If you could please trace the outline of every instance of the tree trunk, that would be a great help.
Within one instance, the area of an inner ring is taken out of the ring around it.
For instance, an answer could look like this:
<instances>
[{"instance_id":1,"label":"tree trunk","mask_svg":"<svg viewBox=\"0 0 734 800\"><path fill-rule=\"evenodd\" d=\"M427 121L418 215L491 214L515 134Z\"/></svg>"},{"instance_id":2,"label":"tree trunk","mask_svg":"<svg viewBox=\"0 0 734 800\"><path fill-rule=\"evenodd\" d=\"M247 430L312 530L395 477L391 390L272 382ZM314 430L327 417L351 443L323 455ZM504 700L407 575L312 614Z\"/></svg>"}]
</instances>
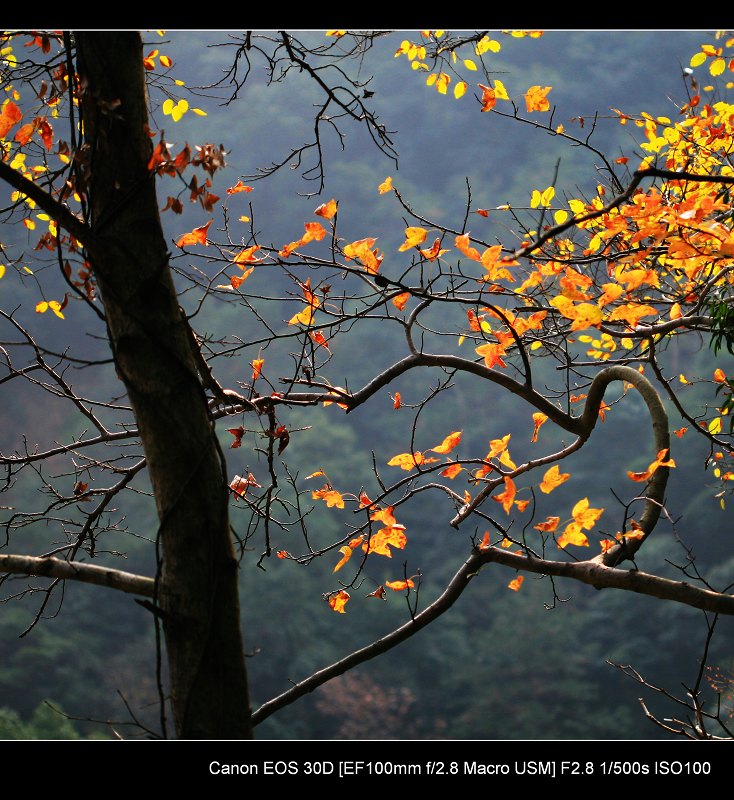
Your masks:
<instances>
[{"instance_id":1,"label":"tree trunk","mask_svg":"<svg viewBox=\"0 0 734 800\"><path fill-rule=\"evenodd\" d=\"M84 138L81 163L87 177L92 235L88 251L103 301L116 368L125 385L139 427L157 505L161 567L158 594L169 665L171 701L178 738L251 738L252 729L239 614L237 561L233 551L229 521L226 470L193 357L191 333L180 310L169 266L169 256L160 221L154 177L147 168L153 150L149 132L141 37L135 32L76 32L75 37L82 95L81 104Z\"/></svg>"}]
</instances>

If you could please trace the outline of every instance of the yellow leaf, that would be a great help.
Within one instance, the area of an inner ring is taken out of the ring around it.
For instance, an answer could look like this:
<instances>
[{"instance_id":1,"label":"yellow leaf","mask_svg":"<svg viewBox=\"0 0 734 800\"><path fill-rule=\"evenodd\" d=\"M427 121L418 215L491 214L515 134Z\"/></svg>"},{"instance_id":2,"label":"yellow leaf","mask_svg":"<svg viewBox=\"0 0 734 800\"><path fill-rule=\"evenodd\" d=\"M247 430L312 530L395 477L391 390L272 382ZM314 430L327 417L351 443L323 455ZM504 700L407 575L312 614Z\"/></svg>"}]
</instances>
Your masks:
<instances>
[{"instance_id":1,"label":"yellow leaf","mask_svg":"<svg viewBox=\"0 0 734 800\"><path fill-rule=\"evenodd\" d=\"M554 465L548 470L547 470L539 487L543 493L549 494L556 488L568 480L570 477L570 473L561 473L558 465Z\"/></svg>"},{"instance_id":2,"label":"yellow leaf","mask_svg":"<svg viewBox=\"0 0 734 800\"><path fill-rule=\"evenodd\" d=\"M562 209L555 212L554 217L555 222L559 225L565 222L568 218L568 213Z\"/></svg>"},{"instance_id":3,"label":"yellow leaf","mask_svg":"<svg viewBox=\"0 0 734 800\"><path fill-rule=\"evenodd\" d=\"M541 199L541 206L549 207L555 194L555 189L552 185L542 192Z\"/></svg>"},{"instance_id":4,"label":"yellow leaf","mask_svg":"<svg viewBox=\"0 0 734 800\"><path fill-rule=\"evenodd\" d=\"M498 78L494 82L494 86L495 94L497 99L505 100L509 100L509 96L503 83Z\"/></svg>"},{"instance_id":5,"label":"yellow leaf","mask_svg":"<svg viewBox=\"0 0 734 800\"><path fill-rule=\"evenodd\" d=\"M698 51L690 60L690 66L695 68L705 62L707 57L704 52Z\"/></svg>"},{"instance_id":6,"label":"yellow leaf","mask_svg":"<svg viewBox=\"0 0 734 800\"><path fill-rule=\"evenodd\" d=\"M388 192L393 189L392 182L392 178L389 176L379 185L378 190L381 195Z\"/></svg>"},{"instance_id":7,"label":"yellow leaf","mask_svg":"<svg viewBox=\"0 0 734 800\"><path fill-rule=\"evenodd\" d=\"M311 305L305 307L302 311L292 317L288 322L289 325L295 325L300 324L308 327L312 323L315 310Z\"/></svg>"},{"instance_id":8,"label":"yellow leaf","mask_svg":"<svg viewBox=\"0 0 734 800\"><path fill-rule=\"evenodd\" d=\"M427 234L426 228L418 227L409 227L405 229L406 241L400 246L399 251L402 252L419 245L425 241Z\"/></svg>"},{"instance_id":9,"label":"yellow leaf","mask_svg":"<svg viewBox=\"0 0 734 800\"><path fill-rule=\"evenodd\" d=\"M710 421L708 425L708 429L711 434L716 435L720 433L722 429L722 424L721 419L722 418L718 417Z\"/></svg>"},{"instance_id":10,"label":"yellow leaf","mask_svg":"<svg viewBox=\"0 0 734 800\"><path fill-rule=\"evenodd\" d=\"M456 99L461 98L466 92L467 86L466 82L460 81L462 82L457 83L454 89L454 95Z\"/></svg>"},{"instance_id":11,"label":"yellow leaf","mask_svg":"<svg viewBox=\"0 0 734 800\"><path fill-rule=\"evenodd\" d=\"M465 67L471 71L476 71L477 67L475 63L470 59L464 59L463 62Z\"/></svg>"},{"instance_id":12,"label":"yellow leaf","mask_svg":"<svg viewBox=\"0 0 734 800\"><path fill-rule=\"evenodd\" d=\"M717 58L710 64L709 68L710 74L715 77L720 75L724 72L726 65L725 59L721 58Z\"/></svg>"},{"instance_id":13,"label":"yellow leaf","mask_svg":"<svg viewBox=\"0 0 734 800\"><path fill-rule=\"evenodd\" d=\"M0 264L0 279L4 276L6 271L6 267L4 265Z\"/></svg>"},{"instance_id":14,"label":"yellow leaf","mask_svg":"<svg viewBox=\"0 0 734 800\"><path fill-rule=\"evenodd\" d=\"M585 534L583 533L579 524L574 522L569 524L557 539L557 545L561 550L570 544L578 546L589 546L588 540Z\"/></svg>"}]
</instances>

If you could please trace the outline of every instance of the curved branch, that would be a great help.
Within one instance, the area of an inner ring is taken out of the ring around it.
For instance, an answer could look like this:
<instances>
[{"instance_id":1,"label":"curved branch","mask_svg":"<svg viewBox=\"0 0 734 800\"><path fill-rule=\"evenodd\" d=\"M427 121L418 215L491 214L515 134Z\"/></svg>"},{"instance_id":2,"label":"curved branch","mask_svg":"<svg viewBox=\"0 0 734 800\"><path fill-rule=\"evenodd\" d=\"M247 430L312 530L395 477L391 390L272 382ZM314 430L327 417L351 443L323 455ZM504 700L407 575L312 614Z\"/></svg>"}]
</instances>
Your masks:
<instances>
[{"instance_id":1,"label":"curved branch","mask_svg":"<svg viewBox=\"0 0 734 800\"><path fill-rule=\"evenodd\" d=\"M42 558L17 555L0 555L0 573L10 573L79 581L114 589L127 593L153 598L155 583L154 579L110 568L78 562L69 562L51 557Z\"/></svg>"},{"instance_id":2,"label":"curved branch","mask_svg":"<svg viewBox=\"0 0 734 800\"><path fill-rule=\"evenodd\" d=\"M472 577L476 575L481 559L474 553L462 566L454 576L441 596L415 617L389 634L312 675L306 679L293 685L291 689L265 703L252 714L253 727L277 711L289 705L304 695L311 692L333 678L391 649L412 636L447 611L463 592Z\"/></svg>"},{"instance_id":3,"label":"curved branch","mask_svg":"<svg viewBox=\"0 0 734 800\"><path fill-rule=\"evenodd\" d=\"M677 602L697 608L734 616L734 596L698 588L686 583L632 570L622 570L593 561L579 562L557 562L529 557L495 547L476 549L456 573L443 593L422 612L406 623L385 636L311 675L280 695L264 703L251 715L254 727L275 713L334 678L388 651L417 633L451 608L483 565L494 562L519 570L545 575L568 577L598 588L616 588Z\"/></svg>"},{"instance_id":4,"label":"curved branch","mask_svg":"<svg viewBox=\"0 0 734 800\"><path fill-rule=\"evenodd\" d=\"M598 419L598 412L607 386L614 381L623 381L632 384L639 392L648 409L652 425L656 454L665 450L670 457L670 433L667 413L658 393L650 381L634 368L626 366L616 365L605 368L596 375L590 386L582 418L582 422L590 435ZM594 559L606 566L615 566L622 561L633 557L657 523L664 503L664 497L669 471L668 467L658 467L653 473L647 485L645 506L638 522L643 534L642 538L626 539Z\"/></svg>"}]
</instances>

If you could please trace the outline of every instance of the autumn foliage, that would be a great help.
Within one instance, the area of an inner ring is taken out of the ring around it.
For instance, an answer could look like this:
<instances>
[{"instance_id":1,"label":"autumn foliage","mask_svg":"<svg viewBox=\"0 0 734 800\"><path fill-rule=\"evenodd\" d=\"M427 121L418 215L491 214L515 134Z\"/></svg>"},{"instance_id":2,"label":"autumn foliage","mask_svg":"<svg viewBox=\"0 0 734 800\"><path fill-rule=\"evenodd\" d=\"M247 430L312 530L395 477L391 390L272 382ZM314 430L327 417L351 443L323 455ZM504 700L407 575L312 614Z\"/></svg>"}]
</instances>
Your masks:
<instances>
[{"instance_id":1,"label":"autumn foliage","mask_svg":"<svg viewBox=\"0 0 734 800\"><path fill-rule=\"evenodd\" d=\"M686 456L686 439L701 437L710 450L711 502L725 509L734 476L732 456L734 285L734 106L725 99L734 67L734 38L719 37L691 57L683 98L668 118L633 109L614 109L611 123L629 132L629 150L614 159L595 150L584 132L555 121L552 85L523 85L510 74L496 79L491 58L518 38L539 39L540 30L461 35L427 29L400 41L393 56L415 74L415 88L428 102L471 104L479 127L500 117L593 155L599 165L582 187L538 178L518 205L467 192L465 214L457 219L417 207L393 169L374 177L368 191L393 216L390 230L376 230L368 218L342 231L350 198L321 193L302 219L291 221L287 241L269 239L268 224L251 222L258 205L258 177L227 176L225 145L168 143L162 131L151 131L146 177L159 188L163 213L180 224L170 250L187 282L192 327L207 302L238 304L262 321L265 336L253 343L191 330L196 368L212 423L223 431L232 514L246 521L240 556L257 549L258 564L283 574L322 558L329 566L321 609L348 616L351 604L401 598L415 620L421 588L420 537L408 521L428 492L441 498L444 527L461 534L450 545L475 570L492 561L514 570L501 584L523 596L524 573L607 576L618 581L667 511L666 480ZM58 254L68 292L49 296L40 275L34 311L60 326L76 324L85 305L104 313L78 234L88 203L83 150L73 153L59 135L55 108L79 88L60 61L41 91L7 87L0 112L1 176L10 186L8 196L38 249ZM359 414L368 406L396 421L389 452L360 443L364 474L332 474L324 464L311 463L307 476L288 468L292 452L309 462L293 412L310 413L328 434L330 415ZM597 489L575 475L569 457L593 443L597 427L629 405L638 409L639 434L631 435L625 462L609 466L615 488L601 506L595 499ZM472 413L467 423L447 412L442 426L422 422L458 379L506 392L525 419L525 434L512 433L502 415ZM366 382L349 375L349 362L358 358L353 336L375 324L399 332L401 356L389 364L359 356L359 372L373 370ZM343 117L366 127L378 145L391 153L386 132L364 106L369 92L361 85L346 102L337 92L325 95ZM669 355L694 335L712 344L705 374L671 370ZM166 137L185 115L204 116L174 81L158 102ZM66 173L54 195L69 214L48 215L36 193L48 186L47 162ZM146 74L162 80L176 64L154 48L142 56ZM49 38L7 34L6 58L25 45L45 53ZM222 359L240 358L237 384L221 385L214 371ZM426 391L400 379L418 370L438 375L436 387ZM136 436L133 425L102 429L97 443ZM364 46L364 34L328 31L328 41ZM11 470L36 458L16 453L2 462ZM59 445L65 455L77 455L90 438ZM291 49L289 56L310 77L319 75ZM197 211L197 225L180 223L184 206ZM75 405L97 426L85 398ZM78 497L61 497L63 507L76 505ZM327 535L312 520L328 518ZM215 188L223 170L227 188Z\"/></svg>"}]
</instances>

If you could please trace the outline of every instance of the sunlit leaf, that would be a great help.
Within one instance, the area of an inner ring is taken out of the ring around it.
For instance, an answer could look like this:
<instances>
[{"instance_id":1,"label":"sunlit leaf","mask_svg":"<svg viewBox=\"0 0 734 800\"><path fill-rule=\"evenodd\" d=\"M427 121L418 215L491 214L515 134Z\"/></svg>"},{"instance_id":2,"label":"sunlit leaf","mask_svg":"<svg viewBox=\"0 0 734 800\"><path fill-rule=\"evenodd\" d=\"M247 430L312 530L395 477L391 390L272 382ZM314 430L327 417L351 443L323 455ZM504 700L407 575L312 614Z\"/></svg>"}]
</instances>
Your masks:
<instances>
[{"instance_id":1,"label":"sunlit leaf","mask_svg":"<svg viewBox=\"0 0 734 800\"><path fill-rule=\"evenodd\" d=\"M328 604L333 611L340 613L346 613L345 608L346 603L350 600L350 596L348 592L344 590L342 590L337 593L328 596Z\"/></svg>"},{"instance_id":2,"label":"sunlit leaf","mask_svg":"<svg viewBox=\"0 0 734 800\"><path fill-rule=\"evenodd\" d=\"M400 246L399 251L403 252L424 242L427 235L426 229L419 227L409 227L405 229L406 241Z\"/></svg>"},{"instance_id":3,"label":"sunlit leaf","mask_svg":"<svg viewBox=\"0 0 734 800\"><path fill-rule=\"evenodd\" d=\"M548 516L544 522L534 525L533 527L538 530L544 532L550 532L555 531L560 521L560 517L556 516Z\"/></svg>"},{"instance_id":4,"label":"sunlit leaf","mask_svg":"<svg viewBox=\"0 0 734 800\"><path fill-rule=\"evenodd\" d=\"M532 437L530 442L537 442L539 429L546 422L548 418L544 413L540 412L535 412L532 416L534 423L534 429Z\"/></svg>"},{"instance_id":5,"label":"sunlit leaf","mask_svg":"<svg viewBox=\"0 0 734 800\"><path fill-rule=\"evenodd\" d=\"M388 192L393 189L392 182L392 177L388 177L379 185L378 190L381 195Z\"/></svg>"},{"instance_id":6,"label":"sunlit leaf","mask_svg":"<svg viewBox=\"0 0 734 800\"><path fill-rule=\"evenodd\" d=\"M434 452L444 454L448 453L456 447L460 443L462 435L462 431L454 431L444 439L441 444L433 448L429 448Z\"/></svg>"},{"instance_id":7,"label":"sunlit leaf","mask_svg":"<svg viewBox=\"0 0 734 800\"><path fill-rule=\"evenodd\" d=\"M562 533L556 540L557 546L562 549L568 545L583 546L589 546L589 542L587 537L582 531L581 525L576 522L568 524Z\"/></svg>"},{"instance_id":8,"label":"sunlit leaf","mask_svg":"<svg viewBox=\"0 0 734 800\"><path fill-rule=\"evenodd\" d=\"M528 113L535 111L539 111L543 112L550 110L550 104L547 98L548 92L553 88L549 86L543 87L536 85L529 88L524 96L526 104L526 109Z\"/></svg>"},{"instance_id":9,"label":"sunlit leaf","mask_svg":"<svg viewBox=\"0 0 734 800\"><path fill-rule=\"evenodd\" d=\"M506 513L509 514L516 496L516 487L511 477L505 476L504 481L505 489L502 493L492 496L493 500L501 504Z\"/></svg>"},{"instance_id":10,"label":"sunlit leaf","mask_svg":"<svg viewBox=\"0 0 734 800\"><path fill-rule=\"evenodd\" d=\"M333 198L327 202L317 207L314 212L317 215L327 219L331 219L337 214L337 203Z\"/></svg>"},{"instance_id":11,"label":"sunlit leaf","mask_svg":"<svg viewBox=\"0 0 734 800\"><path fill-rule=\"evenodd\" d=\"M524 576L519 576L514 579L508 584L508 588L512 590L517 592L521 587L524 580Z\"/></svg>"},{"instance_id":12,"label":"sunlit leaf","mask_svg":"<svg viewBox=\"0 0 734 800\"><path fill-rule=\"evenodd\" d=\"M443 470L441 473L442 476L453 480L459 473L463 471L463 467L457 463L455 463Z\"/></svg>"},{"instance_id":13,"label":"sunlit leaf","mask_svg":"<svg viewBox=\"0 0 734 800\"><path fill-rule=\"evenodd\" d=\"M362 548L365 553L372 553L388 557L392 557L391 547L398 549L404 549L407 543L407 538L404 532L406 526L399 524L379 530L370 536L369 540L364 542Z\"/></svg>"},{"instance_id":14,"label":"sunlit leaf","mask_svg":"<svg viewBox=\"0 0 734 800\"><path fill-rule=\"evenodd\" d=\"M205 225L195 228L191 231L180 236L176 241L176 245L181 248L188 246L199 244L207 246L207 231L214 220L210 220Z\"/></svg>"},{"instance_id":15,"label":"sunlit leaf","mask_svg":"<svg viewBox=\"0 0 734 800\"><path fill-rule=\"evenodd\" d=\"M335 490L327 484L322 489L312 491L312 499L320 499L324 501L328 508L336 507L339 508L344 508L345 504L342 494Z\"/></svg>"},{"instance_id":16,"label":"sunlit leaf","mask_svg":"<svg viewBox=\"0 0 734 800\"><path fill-rule=\"evenodd\" d=\"M23 115L19 107L13 101L8 99L4 102L0 111L0 138L5 138L11 129L22 119Z\"/></svg>"},{"instance_id":17,"label":"sunlit leaf","mask_svg":"<svg viewBox=\"0 0 734 800\"><path fill-rule=\"evenodd\" d=\"M570 477L570 473L561 473L558 465L553 465L547 470L539 487L543 493L548 494L555 490L559 486L566 482Z\"/></svg>"},{"instance_id":18,"label":"sunlit leaf","mask_svg":"<svg viewBox=\"0 0 734 800\"><path fill-rule=\"evenodd\" d=\"M415 584L413 580L409 578L406 580L386 581L385 586L395 591L405 590L409 588L414 588Z\"/></svg>"},{"instance_id":19,"label":"sunlit leaf","mask_svg":"<svg viewBox=\"0 0 734 800\"><path fill-rule=\"evenodd\" d=\"M238 183L231 187L226 190L227 194L231 195L236 194L242 192L246 192L248 193L253 191L253 187L245 184L239 179Z\"/></svg>"}]
</instances>

